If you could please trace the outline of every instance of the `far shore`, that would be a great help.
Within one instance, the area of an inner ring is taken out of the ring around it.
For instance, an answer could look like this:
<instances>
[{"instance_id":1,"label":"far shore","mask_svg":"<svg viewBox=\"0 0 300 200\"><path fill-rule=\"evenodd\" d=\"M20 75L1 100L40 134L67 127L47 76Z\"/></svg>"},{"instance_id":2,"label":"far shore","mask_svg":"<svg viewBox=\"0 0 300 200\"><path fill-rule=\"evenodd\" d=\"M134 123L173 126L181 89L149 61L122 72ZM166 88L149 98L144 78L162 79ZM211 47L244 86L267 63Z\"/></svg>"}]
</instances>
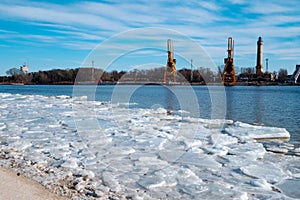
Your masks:
<instances>
[{"instance_id":1,"label":"far shore","mask_svg":"<svg viewBox=\"0 0 300 200\"><path fill-rule=\"evenodd\" d=\"M217 83L209 83L195 82L191 83L187 82L180 82L168 84L161 82L103 82L101 83L85 81L86 82L75 82L77 83L71 82L66 82L46 83L48 84L42 83L22 83L8 82L4 82L0 83L0 85L97 85L101 86L110 85L165 85L188 86L186 85L198 86L213 85L220 86L223 84ZM300 84L289 83L273 82L238 82L234 85L232 85L228 87L237 86L300 86Z\"/></svg>"}]
</instances>

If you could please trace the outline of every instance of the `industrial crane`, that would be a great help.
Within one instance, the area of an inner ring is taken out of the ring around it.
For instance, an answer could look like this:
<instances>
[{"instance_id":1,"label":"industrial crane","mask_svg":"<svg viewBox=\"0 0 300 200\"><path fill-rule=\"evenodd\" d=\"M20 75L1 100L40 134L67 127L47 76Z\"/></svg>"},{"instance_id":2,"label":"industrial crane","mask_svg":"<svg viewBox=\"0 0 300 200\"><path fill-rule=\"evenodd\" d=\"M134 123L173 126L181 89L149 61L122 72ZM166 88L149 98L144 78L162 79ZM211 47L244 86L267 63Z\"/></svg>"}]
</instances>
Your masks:
<instances>
[{"instance_id":1,"label":"industrial crane","mask_svg":"<svg viewBox=\"0 0 300 200\"><path fill-rule=\"evenodd\" d=\"M236 77L233 60L234 50L234 42L232 39L232 37L229 37L228 40L228 48L227 53L228 51L228 57L224 59L225 66L224 69L222 76L222 83L226 86L230 86L234 85L236 81Z\"/></svg>"},{"instance_id":2,"label":"industrial crane","mask_svg":"<svg viewBox=\"0 0 300 200\"><path fill-rule=\"evenodd\" d=\"M173 43L171 39L169 39L167 40L168 58L164 75L164 83L176 82L176 59L174 59L174 52Z\"/></svg>"}]
</instances>

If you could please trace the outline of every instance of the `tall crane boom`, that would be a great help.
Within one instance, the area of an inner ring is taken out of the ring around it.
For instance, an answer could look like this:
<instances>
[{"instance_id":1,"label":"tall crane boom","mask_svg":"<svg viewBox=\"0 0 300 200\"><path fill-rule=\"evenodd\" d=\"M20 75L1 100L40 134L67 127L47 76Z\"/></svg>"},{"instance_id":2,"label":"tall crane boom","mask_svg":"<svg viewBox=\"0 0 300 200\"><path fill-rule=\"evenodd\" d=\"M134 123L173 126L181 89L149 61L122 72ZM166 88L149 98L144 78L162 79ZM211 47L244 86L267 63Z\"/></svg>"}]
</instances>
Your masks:
<instances>
[{"instance_id":1,"label":"tall crane boom","mask_svg":"<svg viewBox=\"0 0 300 200\"><path fill-rule=\"evenodd\" d=\"M167 42L167 46L168 52L174 52L173 43L171 39L168 39Z\"/></svg>"},{"instance_id":2,"label":"tall crane boom","mask_svg":"<svg viewBox=\"0 0 300 200\"><path fill-rule=\"evenodd\" d=\"M176 59L174 59L174 50L173 43L171 39L168 39L167 42L168 57L165 71L164 76L164 82L167 83L172 82L170 81L176 82Z\"/></svg>"}]
</instances>

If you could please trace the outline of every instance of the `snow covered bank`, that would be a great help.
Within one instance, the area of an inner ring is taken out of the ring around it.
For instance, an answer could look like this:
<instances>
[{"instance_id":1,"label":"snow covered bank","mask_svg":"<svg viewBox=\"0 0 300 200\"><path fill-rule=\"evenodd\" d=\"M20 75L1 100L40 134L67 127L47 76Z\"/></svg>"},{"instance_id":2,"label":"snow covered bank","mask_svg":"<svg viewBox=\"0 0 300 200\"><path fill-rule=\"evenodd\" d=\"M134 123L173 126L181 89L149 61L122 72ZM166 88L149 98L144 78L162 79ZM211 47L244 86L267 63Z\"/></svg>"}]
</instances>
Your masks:
<instances>
[{"instance_id":1,"label":"snow covered bank","mask_svg":"<svg viewBox=\"0 0 300 200\"><path fill-rule=\"evenodd\" d=\"M277 154L266 150L263 144L254 140L268 138L285 139L290 137L289 133L285 129L272 127L254 126L238 122L226 121L225 127L222 120L207 120L168 114L167 110L162 108L154 109L129 109L123 106L112 104L108 102L98 102L86 101L86 98L72 98L65 96L51 97L27 95L0 94L0 140L1 144L0 159L1 164L15 169L21 173L39 182L57 193L68 195L76 199L100 198L105 199L112 197L118 199L254 199L281 198L299 198L299 194L290 188L300 182L300 156ZM291 144L282 142L280 147L288 152L297 152Z\"/></svg>"}]
</instances>

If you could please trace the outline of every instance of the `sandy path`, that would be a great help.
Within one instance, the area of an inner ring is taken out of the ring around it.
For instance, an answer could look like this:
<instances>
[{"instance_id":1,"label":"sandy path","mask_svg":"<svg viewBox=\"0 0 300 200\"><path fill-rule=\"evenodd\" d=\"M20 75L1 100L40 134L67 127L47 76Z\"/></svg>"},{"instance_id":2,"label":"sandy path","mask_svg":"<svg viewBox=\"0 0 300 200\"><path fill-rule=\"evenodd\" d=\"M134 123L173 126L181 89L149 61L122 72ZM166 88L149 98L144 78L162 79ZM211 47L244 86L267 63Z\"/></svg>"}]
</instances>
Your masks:
<instances>
[{"instance_id":1,"label":"sandy path","mask_svg":"<svg viewBox=\"0 0 300 200\"><path fill-rule=\"evenodd\" d=\"M68 198L63 198L51 193L36 182L26 178L22 176L17 176L17 174L11 170L0 167L0 200L47 200L45 199L52 200L65 200Z\"/></svg>"}]
</instances>

